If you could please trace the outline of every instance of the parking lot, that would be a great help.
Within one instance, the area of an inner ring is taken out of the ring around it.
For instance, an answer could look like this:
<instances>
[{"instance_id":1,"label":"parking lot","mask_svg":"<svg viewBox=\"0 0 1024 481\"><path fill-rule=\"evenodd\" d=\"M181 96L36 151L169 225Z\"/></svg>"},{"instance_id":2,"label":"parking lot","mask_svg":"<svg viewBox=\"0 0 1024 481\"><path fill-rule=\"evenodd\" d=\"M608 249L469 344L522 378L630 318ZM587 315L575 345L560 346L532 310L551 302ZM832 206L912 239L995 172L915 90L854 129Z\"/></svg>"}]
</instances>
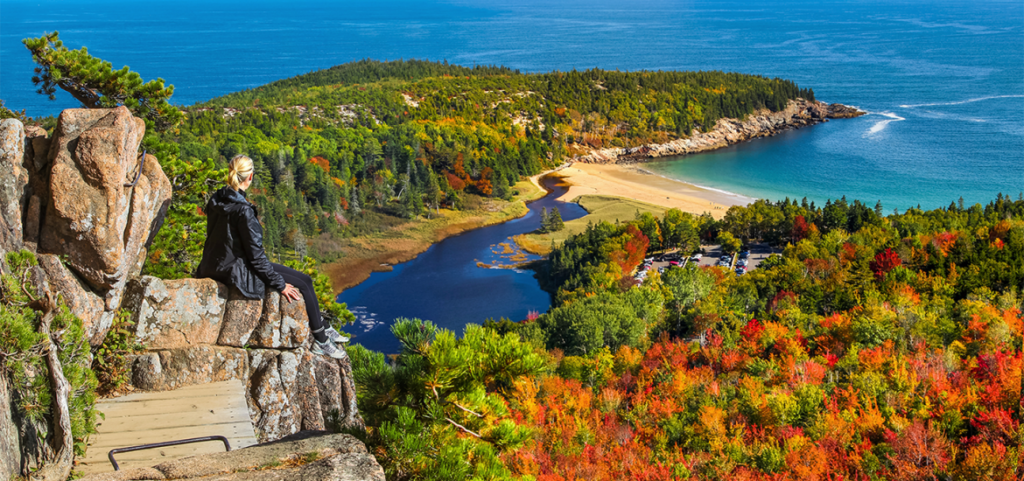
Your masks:
<instances>
[{"instance_id":1,"label":"parking lot","mask_svg":"<svg viewBox=\"0 0 1024 481\"><path fill-rule=\"evenodd\" d=\"M749 248L749 255L747 259L747 272L751 271L759 266L761 262L774 252L772 248L766 244L752 244L748 246ZM690 263L690 256L677 252L670 252L655 257L650 270L657 270L660 268L669 268L672 264L672 260L676 257L681 258L677 262L679 266L684 266ZM723 255L720 246L716 245L701 245L702 255L698 265L702 267L709 267L718 265ZM739 255L733 255L729 269L733 271L739 259Z\"/></svg>"}]
</instances>

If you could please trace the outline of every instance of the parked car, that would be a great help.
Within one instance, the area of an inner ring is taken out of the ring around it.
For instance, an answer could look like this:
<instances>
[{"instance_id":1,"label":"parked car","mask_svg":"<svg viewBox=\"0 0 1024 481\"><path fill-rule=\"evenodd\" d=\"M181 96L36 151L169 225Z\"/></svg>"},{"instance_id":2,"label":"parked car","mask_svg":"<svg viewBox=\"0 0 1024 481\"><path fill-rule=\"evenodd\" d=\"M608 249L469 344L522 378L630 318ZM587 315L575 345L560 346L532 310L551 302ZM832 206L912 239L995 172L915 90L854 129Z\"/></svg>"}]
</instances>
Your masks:
<instances>
[{"instance_id":1,"label":"parked car","mask_svg":"<svg viewBox=\"0 0 1024 481\"><path fill-rule=\"evenodd\" d=\"M742 258L737 261L737 265L740 266L744 266L744 267L748 265L748 259L746 258Z\"/></svg>"},{"instance_id":2,"label":"parked car","mask_svg":"<svg viewBox=\"0 0 1024 481\"><path fill-rule=\"evenodd\" d=\"M703 255L700 253L696 253L691 256L690 260L694 262L698 262L702 259Z\"/></svg>"},{"instance_id":3,"label":"parked car","mask_svg":"<svg viewBox=\"0 0 1024 481\"><path fill-rule=\"evenodd\" d=\"M741 276L746 274L746 269L745 269L741 267L735 269L735 272L737 276Z\"/></svg>"},{"instance_id":4,"label":"parked car","mask_svg":"<svg viewBox=\"0 0 1024 481\"><path fill-rule=\"evenodd\" d=\"M740 258L741 258L745 259L749 257L749 251L743 251L739 253Z\"/></svg>"},{"instance_id":5,"label":"parked car","mask_svg":"<svg viewBox=\"0 0 1024 481\"><path fill-rule=\"evenodd\" d=\"M671 266L679 266L680 264L680 262L676 260L673 260L669 262L670 267Z\"/></svg>"}]
</instances>

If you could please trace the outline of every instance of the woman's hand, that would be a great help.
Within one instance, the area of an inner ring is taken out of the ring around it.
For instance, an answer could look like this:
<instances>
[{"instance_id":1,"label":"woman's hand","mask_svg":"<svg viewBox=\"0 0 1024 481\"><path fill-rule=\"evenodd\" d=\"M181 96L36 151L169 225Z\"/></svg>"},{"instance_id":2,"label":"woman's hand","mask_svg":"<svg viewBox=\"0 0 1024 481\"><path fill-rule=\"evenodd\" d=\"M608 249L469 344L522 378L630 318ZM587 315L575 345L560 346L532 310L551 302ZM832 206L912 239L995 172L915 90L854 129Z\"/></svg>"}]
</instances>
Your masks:
<instances>
[{"instance_id":1,"label":"woman's hand","mask_svg":"<svg viewBox=\"0 0 1024 481\"><path fill-rule=\"evenodd\" d=\"M294 301L301 298L301 294L297 288L290 284L286 284L285 289L280 293L290 301Z\"/></svg>"}]
</instances>

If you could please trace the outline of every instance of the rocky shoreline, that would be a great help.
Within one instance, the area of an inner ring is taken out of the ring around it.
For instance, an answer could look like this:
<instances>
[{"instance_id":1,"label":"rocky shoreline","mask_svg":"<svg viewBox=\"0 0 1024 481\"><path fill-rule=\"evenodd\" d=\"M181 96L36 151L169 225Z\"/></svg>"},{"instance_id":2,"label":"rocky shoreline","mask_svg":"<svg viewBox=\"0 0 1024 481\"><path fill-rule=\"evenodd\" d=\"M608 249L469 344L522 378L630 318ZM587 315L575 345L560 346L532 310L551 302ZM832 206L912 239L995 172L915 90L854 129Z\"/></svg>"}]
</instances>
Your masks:
<instances>
[{"instance_id":1,"label":"rocky shoreline","mask_svg":"<svg viewBox=\"0 0 1024 481\"><path fill-rule=\"evenodd\" d=\"M605 164L628 163L637 163L660 157L691 154L714 150L755 138L773 136L785 131L825 122L831 119L841 119L858 117L867 113L856 108L836 103L828 104L818 101L808 101L799 99L790 101L784 111L772 112L766 109L755 112L742 121L728 118L720 119L709 133L695 133L688 138L675 140L661 144L652 144L629 148L592 149L590 153L572 158L573 162Z\"/></svg>"}]
</instances>

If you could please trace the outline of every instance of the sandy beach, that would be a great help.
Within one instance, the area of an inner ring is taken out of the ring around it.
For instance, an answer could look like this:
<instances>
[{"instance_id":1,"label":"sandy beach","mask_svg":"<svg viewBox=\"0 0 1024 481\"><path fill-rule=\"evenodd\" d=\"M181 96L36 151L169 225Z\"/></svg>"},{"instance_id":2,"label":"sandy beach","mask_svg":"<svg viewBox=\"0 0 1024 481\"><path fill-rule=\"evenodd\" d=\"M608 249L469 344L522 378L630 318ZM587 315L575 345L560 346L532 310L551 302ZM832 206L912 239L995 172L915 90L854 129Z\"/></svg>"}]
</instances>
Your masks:
<instances>
[{"instance_id":1,"label":"sandy beach","mask_svg":"<svg viewBox=\"0 0 1024 481\"><path fill-rule=\"evenodd\" d=\"M746 205L755 199L710 190L650 173L635 165L601 164L575 163L557 172L571 187L559 200L569 202L581 195L607 195L623 197L653 204L676 208L688 212L699 214L709 212L716 218L722 218L731 205Z\"/></svg>"}]
</instances>

